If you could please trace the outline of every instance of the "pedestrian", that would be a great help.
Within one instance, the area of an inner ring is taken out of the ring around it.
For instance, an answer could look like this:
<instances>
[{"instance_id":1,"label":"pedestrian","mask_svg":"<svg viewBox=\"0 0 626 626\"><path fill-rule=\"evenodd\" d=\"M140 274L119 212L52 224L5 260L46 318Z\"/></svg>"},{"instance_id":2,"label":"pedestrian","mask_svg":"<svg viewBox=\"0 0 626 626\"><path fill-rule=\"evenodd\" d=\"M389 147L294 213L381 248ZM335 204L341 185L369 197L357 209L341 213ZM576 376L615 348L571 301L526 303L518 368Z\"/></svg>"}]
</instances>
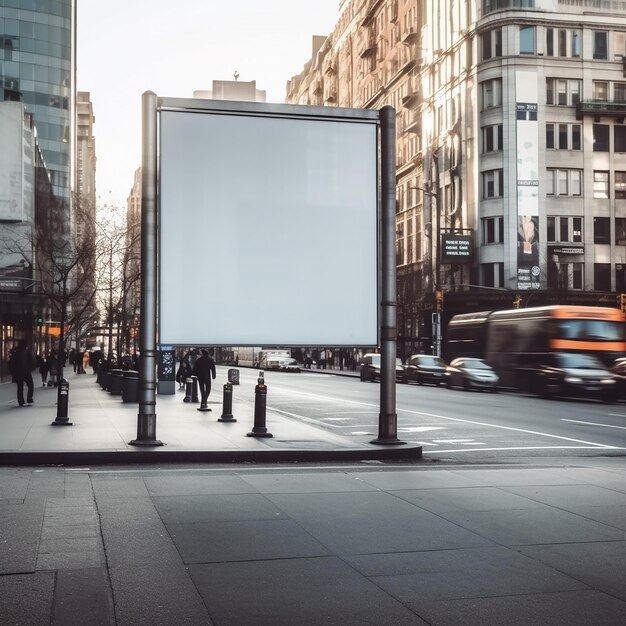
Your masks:
<instances>
[{"instance_id":1,"label":"pedestrian","mask_svg":"<svg viewBox=\"0 0 626 626\"><path fill-rule=\"evenodd\" d=\"M183 356L180 360L178 369L176 373L175 378L179 385L179 389L185 388L185 383L187 378L190 374L186 361Z\"/></svg>"},{"instance_id":2,"label":"pedestrian","mask_svg":"<svg viewBox=\"0 0 626 626\"><path fill-rule=\"evenodd\" d=\"M58 364L58 360L56 350L53 349L50 354L47 361L48 365L49 379L47 383L48 387L57 387L57 380L58 370L57 372Z\"/></svg>"},{"instance_id":3,"label":"pedestrian","mask_svg":"<svg viewBox=\"0 0 626 626\"><path fill-rule=\"evenodd\" d=\"M200 410L212 410L207 407L207 403L211 390L211 380L216 378L216 373L215 362L212 357L213 355L213 350L202 349L201 356L197 358L193 367L192 374L197 377L199 389L201 396L201 403Z\"/></svg>"},{"instance_id":4,"label":"pedestrian","mask_svg":"<svg viewBox=\"0 0 626 626\"><path fill-rule=\"evenodd\" d=\"M34 387L32 375L32 371L36 368L33 357L27 346L26 341L19 340L17 346L12 352L9 362L9 370L12 376L12 380L17 384L17 400L20 407L27 405L32 405L34 401ZM24 397L24 386L25 382L27 386L27 392L26 403Z\"/></svg>"},{"instance_id":5,"label":"pedestrian","mask_svg":"<svg viewBox=\"0 0 626 626\"><path fill-rule=\"evenodd\" d=\"M40 374L42 382L42 386L45 387L47 382L48 374L48 363L47 361L48 357L47 353L42 355L41 354L37 356L37 364L38 370Z\"/></svg>"},{"instance_id":6,"label":"pedestrian","mask_svg":"<svg viewBox=\"0 0 626 626\"><path fill-rule=\"evenodd\" d=\"M86 370L89 365L90 359L90 355L89 351L85 350L82 354L82 361L80 374L86 374Z\"/></svg>"}]
</instances>

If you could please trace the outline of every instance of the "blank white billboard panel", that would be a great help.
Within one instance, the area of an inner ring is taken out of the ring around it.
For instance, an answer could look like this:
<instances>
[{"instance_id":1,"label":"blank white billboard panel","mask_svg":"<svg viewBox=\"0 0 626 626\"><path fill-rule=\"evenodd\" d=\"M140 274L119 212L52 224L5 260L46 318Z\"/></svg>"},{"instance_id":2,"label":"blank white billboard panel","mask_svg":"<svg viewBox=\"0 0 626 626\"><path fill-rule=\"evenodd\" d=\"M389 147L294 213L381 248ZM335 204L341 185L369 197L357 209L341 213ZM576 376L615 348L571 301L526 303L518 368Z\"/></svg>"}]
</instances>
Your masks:
<instances>
[{"instance_id":1,"label":"blank white billboard panel","mask_svg":"<svg viewBox=\"0 0 626 626\"><path fill-rule=\"evenodd\" d=\"M316 345L377 345L378 336L378 282L377 125L371 121L338 120L208 112L172 111L160 112L159 343L177 345L274 345L293 346Z\"/></svg>"}]
</instances>

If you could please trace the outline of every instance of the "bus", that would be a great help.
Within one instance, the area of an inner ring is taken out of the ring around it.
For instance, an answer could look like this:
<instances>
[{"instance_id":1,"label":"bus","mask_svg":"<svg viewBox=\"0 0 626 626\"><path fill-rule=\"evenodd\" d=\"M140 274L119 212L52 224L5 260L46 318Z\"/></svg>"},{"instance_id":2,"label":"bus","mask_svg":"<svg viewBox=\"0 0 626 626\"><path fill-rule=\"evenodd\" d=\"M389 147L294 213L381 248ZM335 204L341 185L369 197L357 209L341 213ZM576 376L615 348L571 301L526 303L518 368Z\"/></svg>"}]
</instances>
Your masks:
<instances>
[{"instance_id":1,"label":"bus","mask_svg":"<svg viewBox=\"0 0 626 626\"><path fill-rule=\"evenodd\" d=\"M534 367L549 354L563 352L592 354L609 367L617 358L626 356L626 316L619 309L604 307L555 305L550 306L499 311L487 311L458 315L451 318L444 337L443 356L446 362L461 356L483 358L495 369L499 376L502 386L528 390L531 386Z\"/></svg>"}]
</instances>

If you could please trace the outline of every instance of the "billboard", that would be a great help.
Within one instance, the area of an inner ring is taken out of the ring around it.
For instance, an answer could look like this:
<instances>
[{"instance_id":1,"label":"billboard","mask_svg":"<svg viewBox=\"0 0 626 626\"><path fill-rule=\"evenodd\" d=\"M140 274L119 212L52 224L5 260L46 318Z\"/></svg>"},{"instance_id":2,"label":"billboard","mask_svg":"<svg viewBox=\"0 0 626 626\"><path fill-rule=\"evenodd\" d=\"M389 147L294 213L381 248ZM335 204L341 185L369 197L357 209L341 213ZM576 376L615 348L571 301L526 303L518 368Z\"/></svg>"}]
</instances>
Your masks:
<instances>
[{"instance_id":1,"label":"billboard","mask_svg":"<svg viewBox=\"0 0 626 626\"><path fill-rule=\"evenodd\" d=\"M541 285L541 274L539 260L539 229L538 225L539 205L539 128L537 116L538 102L537 76L535 71L518 70L516 74L516 95L517 173L517 290L539 289Z\"/></svg>"},{"instance_id":2,"label":"billboard","mask_svg":"<svg viewBox=\"0 0 626 626\"><path fill-rule=\"evenodd\" d=\"M441 263L464 263L471 262L472 252L472 239L470 235L450 234L442 234L441 239Z\"/></svg>"},{"instance_id":3,"label":"billboard","mask_svg":"<svg viewBox=\"0 0 626 626\"><path fill-rule=\"evenodd\" d=\"M320 116L321 108L206 101L206 108L187 110L162 106L159 115L160 151L159 188L159 342L174 345L304 346L309 345L376 345L378 340L378 113L329 108ZM314 108L318 115L301 114Z\"/></svg>"}]
</instances>

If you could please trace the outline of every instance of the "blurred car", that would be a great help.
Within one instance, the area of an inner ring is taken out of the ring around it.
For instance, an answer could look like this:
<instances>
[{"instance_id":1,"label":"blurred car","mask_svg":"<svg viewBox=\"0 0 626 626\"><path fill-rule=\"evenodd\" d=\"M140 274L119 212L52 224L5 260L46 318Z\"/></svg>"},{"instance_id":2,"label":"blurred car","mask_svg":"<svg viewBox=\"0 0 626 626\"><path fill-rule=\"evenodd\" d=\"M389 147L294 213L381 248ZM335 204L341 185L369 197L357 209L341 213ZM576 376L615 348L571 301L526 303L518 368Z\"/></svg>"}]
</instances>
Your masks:
<instances>
[{"instance_id":1,"label":"blurred car","mask_svg":"<svg viewBox=\"0 0 626 626\"><path fill-rule=\"evenodd\" d=\"M616 399L620 399L622 400L626 399L626 357L622 357L617 359L616 359L610 369L611 373L615 376L616 380L616 394L615 392Z\"/></svg>"},{"instance_id":2,"label":"blurred car","mask_svg":"<svg viewBox=\"0 0 626 626\"><path fill-rule=\"evenodd\" d=\"M418 354L410 357L405 367L405 371L407 382L415 381L420 385L428 383L438 386L444 381L444 373L447 366L445 362L441 357L423 354Z\"/></svg>"},{"instance_id":3,"label":"blurred car","mask_svg":"<svg viewBox=\"0 0 626 626\"><path fill-rule=\"evenodd\" d=\"M466 390L477 389L482 389L496 392L499 379L492 367L482 359L465 357L458 357L450 362L445 371L444 376L446 387L451 388L457 386L461 387Z\"/></svg>"},{"instance_id":4,"label":"blurred car","mask_svg":"<svg viewBox=\"0 0 626 626\"><path fill-rule=\"evenodd\" d=\"M301 372L300 367L296 359L292 358L283 358L280 362L280 370L286 372Z\"/></svg>"},{"instance_id":5,"label":"blurred car","mask_svg":"<svg viewBox=\"0 0 626 626\"><path fill-rule=\"evenodd\" d=\"M381 355L377 353L367 353L362 358L360 366L360 381L375 381L380 379ZM405 369L401 361L398 357L396 360L396 382L406 383Z\"/></svg>"},{"instance_id":6,"label":"blurred car","mask_svg":"<svg viewBox=\"0 0 626 626\"><path fill-rule=\"evenodd\" d=\"M604 366L600 360L590 354L556 352L545 356L541 363L535 368L534 377L536 384L536 392L545 397L571 396L582 397L591 397L611 402L615 400L618 388L616 376Z\"/></svg>"}]
</instances>

